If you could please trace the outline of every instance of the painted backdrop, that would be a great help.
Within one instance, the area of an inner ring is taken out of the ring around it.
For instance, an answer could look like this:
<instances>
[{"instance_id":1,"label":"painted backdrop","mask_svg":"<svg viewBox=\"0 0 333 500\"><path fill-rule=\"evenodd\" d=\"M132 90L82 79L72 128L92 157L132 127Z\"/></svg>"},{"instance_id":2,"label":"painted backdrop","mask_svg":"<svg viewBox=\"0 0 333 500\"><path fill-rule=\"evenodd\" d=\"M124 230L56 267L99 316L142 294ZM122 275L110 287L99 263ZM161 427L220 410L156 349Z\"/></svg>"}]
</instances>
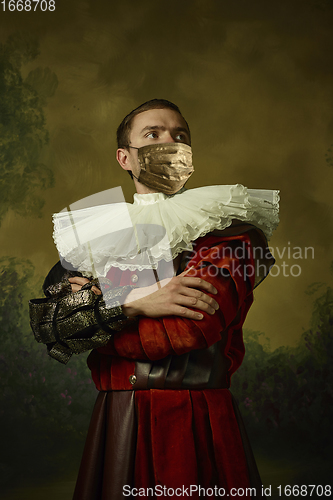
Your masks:
<instances>
[{"instance_id":1,"label":"painted backdrop","mask_svg":"<svg viewBox=\"0 0 333 500\"><path fill-rule=\"evenodd\" d=\"M41 282L58 257L52 238L51 215L81 198L120 185L129 203L135 190L128 175L121 170L115 159L115 130L126 113L150 98L164 98L177 103L191 127L195 172L186 187L240 183L249 187L281 190L281 223L270 244L277 262L272 274L256 291L254 304L246 322L247 359L232 384L253 442L264 483L276 496L278 484L328 484L330 479L330 420L332 416L332 292L333 78L333 4L331 0L251 0L191 0L160 2L125 0L0 2L0 159L1 315L1 437L0 482L6 498L70 498L95 395L83 355L65 366L47 358L43 346L35 344L28 324L27 299L41 295Z\"/></svg>"}]
</instances>

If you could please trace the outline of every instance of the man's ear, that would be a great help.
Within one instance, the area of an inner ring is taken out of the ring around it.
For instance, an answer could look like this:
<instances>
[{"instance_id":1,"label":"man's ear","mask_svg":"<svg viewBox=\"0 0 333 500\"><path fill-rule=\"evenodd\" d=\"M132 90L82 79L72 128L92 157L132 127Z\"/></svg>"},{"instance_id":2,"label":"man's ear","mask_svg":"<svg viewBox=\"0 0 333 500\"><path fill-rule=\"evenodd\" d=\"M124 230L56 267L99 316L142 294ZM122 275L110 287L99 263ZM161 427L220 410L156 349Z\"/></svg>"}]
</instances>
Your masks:
<instances>
[{"instance_id":1,"label":"man's ear","mask_svg":"<svg viewBox=\"0 0 333 500\"><path fill-rule=\"evenodd\" d=\"M131 167L129 157L129 153L126 149L122 148L118 148L116 152L116 158L121 167L125 170L131 170Z\"/></svg>"}]
</instances>

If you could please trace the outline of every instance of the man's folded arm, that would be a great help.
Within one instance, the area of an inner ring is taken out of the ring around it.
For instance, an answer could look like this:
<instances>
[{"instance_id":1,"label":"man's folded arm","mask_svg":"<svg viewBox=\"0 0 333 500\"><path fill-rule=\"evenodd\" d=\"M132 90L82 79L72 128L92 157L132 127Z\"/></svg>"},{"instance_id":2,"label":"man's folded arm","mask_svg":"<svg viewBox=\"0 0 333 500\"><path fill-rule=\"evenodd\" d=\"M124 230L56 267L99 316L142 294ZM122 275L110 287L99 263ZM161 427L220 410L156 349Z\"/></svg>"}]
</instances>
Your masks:
<instances>
[{"instance_id":1,"label":"man's folded arm","mask_svg":"<svg viewBox=\"0 0 333 500\"><path fill-rule=\"evenodd\" d=\"M102 353L114 355L132 359L147 359L154 360L161 359L170 354L179 355L192 350L208 347L221 339L221 333L232 323L235 328L243 319L253 300L252 292L256 281L256 268L253 256L253 247L250 236L245 234L230 238L216 238L211 240L212 246L208 246L197 251L193 259L188 263L188 267L195 266L187 276L197 276L209 282L218 290L218 294L213 296L220 306L213 316L203 312L204 318L198 321L174 316L169 316L162 318L139 317L138 323L125 328L113 336L108 345L98 350Z\"/></svg>"},{"instance_id":2,"label":"man's folded arm","mask_svg":"<svg viewBox=\"0 0 333 500\"><path fill-rule=\"evenodd\" d=\"M91 288L98 283L93 280L89 281L78 291L73 293L69 278L80 274L68 272L61 267L59 263L52 269L45 281L43 289L47 299L35 299L30 301L30 311L31 325L37 341L45 343L51 356L66 364L73 353L78 353L97 348L102 352L134 359L159 359L171 354L180 354L212 345L220 339L220 333L239 317L240 310L245 302L248 308L252 300L252 290L258 279L258 273L254 271L253 246L259 244L265 247L266 242L245 233L231 238L211 236L205 239L206 246L197 247L193 257L186 267L194 267L187 275L201 278L215 287L219 291L217 295L206 293L218 302L220 308L213 316L202 311L203 304L196 306L204 316L201 320L188 319L179 315L169 315L158 318L139 316L134 320L124 315L121 305L134 287L128 286L112 288L101 295L96 295ZM269 272L267 267L260 279ZM188 306L184 308L188 317L189 310ZM154 300L148 295L145 300Z\"/></svg>"},{"instance_id":3,"label":"man's folded arm","mask_svg":"<svg viewBox=\"0 0 333 500\"><path fill-rule=\"evenodd\" d=\"M98 280L91 280L78 291L73 294L69 278L80 274L66 271L58 263L50 272L45 281L43 288L46 298L42 299L33 299L29 301L30 323L34 334L37 341L46 344L49 355L63 363L67 363L73 353L78 354L105 345L110 339L114 331L118 331L126 324L133 321L124 315L121 306L127 295L133 290L133 286L128 286L112 288L100 295L96 295L91 288L97 285Z\"/></svg>"}]
</instances>

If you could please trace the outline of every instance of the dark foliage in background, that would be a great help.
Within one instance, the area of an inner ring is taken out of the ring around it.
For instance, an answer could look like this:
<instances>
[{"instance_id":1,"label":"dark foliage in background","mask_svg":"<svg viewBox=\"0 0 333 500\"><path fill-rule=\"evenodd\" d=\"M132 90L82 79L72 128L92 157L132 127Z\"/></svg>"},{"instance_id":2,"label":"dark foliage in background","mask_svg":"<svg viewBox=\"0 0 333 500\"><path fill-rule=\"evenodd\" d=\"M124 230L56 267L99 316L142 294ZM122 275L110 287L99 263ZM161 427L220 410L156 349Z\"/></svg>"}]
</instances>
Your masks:
<instances>
[{"instance_id":1,"label":"dark foliage in background","mask_svg":"<svg viewBox=\"0 0 333 500\"><path fill-rule=\"evenodd\" d=\"M310 296L315 293L319 296L314 300L312 318L310 328L304 332L297 347L281 347L272 352L269 348L269 340L265 338L266 344L259 343L263 334L259 332L245 331L246 354L243 364L234 376L232 382L232 391L238 401L252 443L256 444L256 449L275 459L279 457L287 463L294 460L299 463L307 464L307 469L299 473L299 484L305 483L319 484L331 476L333 438L332 434L333 404L333 288L316 282L306 291Z\"/></svg>"},{"instance_id":2,"label":"dark foliage in background","mask_svg":"<svg viewBox=\"0 0 333 500\"><path fill-rule=\"evenodd\" d=\"M45 99L52 96L57 88L58 82L56 75L47 68L37 68L29 73L25 80L22 76L21 69L22 65L35 60L39 53L38 43L34 38L18 33L9 37L5 44L0 44L0 194L1 198L0 215L0 221L10 208L20 215L40 215L44 202L39 192L53 185L53 174L50 168L43 164L40 160L41 153L48 140L48 133L45 127L45 119L43 107L46 103Z\"/></svg>"},{"instance_id":3,"label":"dark foliage in background","mask_svg":"<svg viewBox=\"0 0 333 500\"><path fill-rule=\"evenodd\" d=\"M33 297L42 296L41 283L33 283L33 266L27 261L20 261L9 258L0 259L2 293L0 297L0 331L2 348L0 358L0 392L1 396L0 425L1 440L0 463L0 485L24 478L44 478L50 475L68 474L78 466L83 445L96 393L87 368L85 356L73 358L69 365L65 366L47 356L45 346L37 343L34 339L29 323L28 300Z\"/></svg>"}]
</instances>

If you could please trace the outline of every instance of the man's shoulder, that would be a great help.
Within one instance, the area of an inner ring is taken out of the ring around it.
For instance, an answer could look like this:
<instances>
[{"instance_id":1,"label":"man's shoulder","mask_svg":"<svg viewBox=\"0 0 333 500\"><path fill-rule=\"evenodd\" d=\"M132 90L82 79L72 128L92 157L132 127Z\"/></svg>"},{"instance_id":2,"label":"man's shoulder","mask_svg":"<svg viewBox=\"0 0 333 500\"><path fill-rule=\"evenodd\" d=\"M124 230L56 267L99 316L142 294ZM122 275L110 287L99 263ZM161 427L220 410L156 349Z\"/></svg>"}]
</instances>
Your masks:
<instances>
[{"instance_id":1,"label":"man's shoulder","mask_svg":"<svg viewBox=\"0 0 333 500\"><path fill-rule=\"evenodd\" d=\"M243 234L244 238L246 234L250 241L254 240L259 243L259 239L262 245L267 245L267 241L262 231L255 226L251 224L235 219L233 219L232 224L226 228L222 230L216 229L199 238L193 242L194 248L197 249L203 246L214 246L227 240L231 241L234 239L239 239Z\"/></svg>"}]
</instances>

